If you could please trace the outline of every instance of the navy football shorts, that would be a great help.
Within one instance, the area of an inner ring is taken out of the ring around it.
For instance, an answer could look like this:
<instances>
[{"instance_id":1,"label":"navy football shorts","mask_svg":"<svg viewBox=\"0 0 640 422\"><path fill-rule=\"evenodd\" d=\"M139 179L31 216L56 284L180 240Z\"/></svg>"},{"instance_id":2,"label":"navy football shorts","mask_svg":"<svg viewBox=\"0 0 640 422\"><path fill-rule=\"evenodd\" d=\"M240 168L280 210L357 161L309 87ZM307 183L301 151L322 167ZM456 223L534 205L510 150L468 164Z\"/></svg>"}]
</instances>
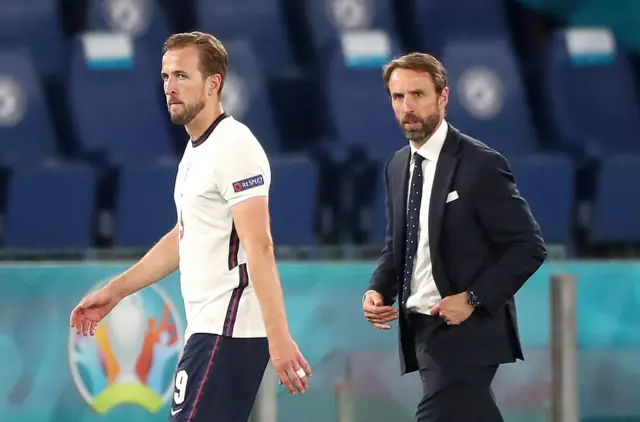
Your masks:
<instances>
[{"instance_id":1,"label":"navy football shorts","mask_svg":"<svg viewBox=\"0 0 640 422\"><path fill-rule=\"evenodd\" d=\"M191 336L188 340L177 368L174 381L175 387L170 418L170 422L248 422L269 358L268 343L267 338L238 338L209 334L198 333Z\"/></svg>"}]
</instances>

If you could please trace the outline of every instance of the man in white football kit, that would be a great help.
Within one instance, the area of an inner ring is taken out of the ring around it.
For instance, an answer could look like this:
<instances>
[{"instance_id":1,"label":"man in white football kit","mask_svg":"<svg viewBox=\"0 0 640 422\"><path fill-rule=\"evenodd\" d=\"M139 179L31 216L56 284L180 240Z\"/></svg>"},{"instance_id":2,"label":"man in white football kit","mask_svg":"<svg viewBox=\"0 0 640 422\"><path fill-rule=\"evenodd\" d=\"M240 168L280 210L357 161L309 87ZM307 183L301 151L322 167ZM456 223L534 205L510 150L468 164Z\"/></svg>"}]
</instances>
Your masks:
<instances>
[{"instance_id":1,"label":"man in white football kit","mask_svg":"<svg viewBox=\"0 0 640 422\"><path fill-rule=\"evenodd\" d=\"M174 196L177 212L177 224L140 261L99 290L85 297L71 313L70 324L80 333L93 335L98 324L122 299L160 280L179 269L187 320L186 344L176 371L171 421L205 422L247 422L270 355L280 381L293 394L306 391L311 370L288 331L282 291L278 278L269 226L268 196L271 179L269 163L265 152L249 128L223 112L220 99L227 70L227 52L214 36L197 32L172 35L164 44L161 70L168 109L174 123L184 125L191 138L180 163L176 179Z\"/></svg>"}]
</instances>

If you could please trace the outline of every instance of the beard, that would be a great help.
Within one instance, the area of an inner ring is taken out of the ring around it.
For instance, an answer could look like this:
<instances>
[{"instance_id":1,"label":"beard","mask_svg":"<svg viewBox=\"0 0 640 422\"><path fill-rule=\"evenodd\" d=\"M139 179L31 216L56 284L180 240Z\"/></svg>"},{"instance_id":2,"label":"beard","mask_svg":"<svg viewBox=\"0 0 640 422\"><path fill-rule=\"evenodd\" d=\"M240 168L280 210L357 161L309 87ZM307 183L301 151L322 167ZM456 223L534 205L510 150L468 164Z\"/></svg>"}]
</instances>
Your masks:
<instances>
[{"instance_id":1,"label":"beard","mask_svg":"<svg viewBox=\"0 0 640 422\"><path fill-rule=\"evenodd\" d=\"M205 106L204 98L201 99L191 104L187 104L180 102L173 101L168 104L169 113L171 118L172 123L179 125L186 125L190 123L198 114ZM182 106L177 110L172 113L171 105L176 104Z\"/></svg>"},{"instance_id":2,"label":"beard","mask_svg":"<svg viewBox=\"0 0 640 422\"><path fill-rule=\"evenodd\" d=\"M412 113L405 115L399 124L407 139L411 141L422 141L427 139L432 136L435 131L438 124L441 119L441 113L439 110L424 118L422 118ZM420 128L408 129L403 126L408 123L420 123Z\"/></svg>"}]
</instances>

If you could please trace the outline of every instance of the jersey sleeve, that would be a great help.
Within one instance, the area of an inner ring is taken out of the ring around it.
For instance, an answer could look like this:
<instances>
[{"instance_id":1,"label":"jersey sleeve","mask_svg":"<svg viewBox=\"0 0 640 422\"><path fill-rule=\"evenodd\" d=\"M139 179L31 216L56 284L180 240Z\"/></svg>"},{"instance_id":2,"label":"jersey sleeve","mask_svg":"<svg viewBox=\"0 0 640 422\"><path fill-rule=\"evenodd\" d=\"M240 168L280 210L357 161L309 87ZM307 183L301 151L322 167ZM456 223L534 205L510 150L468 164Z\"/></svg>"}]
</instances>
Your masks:
<instances>
[{"instance_id":1,"label":"jersey sleeve","mask_svg":"<svg viewBox=\"0 0 640 422\"><path fill-rule=\"evenodd\" d=\"M223 149L223 153L218 156L216 162L216 177L219 190L222 196L231 207L247 199L260 196L268 196L271 179L270 166L266 154L255 137L250 133L244 133L237 137L234 143L230 144Z\"/></svg>"}]
</instances>

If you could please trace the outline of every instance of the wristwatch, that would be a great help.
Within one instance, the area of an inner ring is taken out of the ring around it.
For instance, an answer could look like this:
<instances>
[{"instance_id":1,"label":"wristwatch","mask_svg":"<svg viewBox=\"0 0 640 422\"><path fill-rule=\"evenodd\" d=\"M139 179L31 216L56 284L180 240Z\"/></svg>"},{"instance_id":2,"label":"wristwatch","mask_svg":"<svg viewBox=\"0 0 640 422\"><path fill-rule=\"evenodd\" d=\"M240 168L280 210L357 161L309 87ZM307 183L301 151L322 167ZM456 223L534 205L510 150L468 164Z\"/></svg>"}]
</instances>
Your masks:
<instances>
[{"instance_id":1,"label":"wristwatch","mask_svg":"<svg viewBox=\"0 0 640 422\"><path fill-rule=\"evenodd\" d=\"M473 290L470 289L466 291L467 295L467 303L473 307L477 307L481 305L482 303L473 291Z\"/></svg>"}]
</instances>

